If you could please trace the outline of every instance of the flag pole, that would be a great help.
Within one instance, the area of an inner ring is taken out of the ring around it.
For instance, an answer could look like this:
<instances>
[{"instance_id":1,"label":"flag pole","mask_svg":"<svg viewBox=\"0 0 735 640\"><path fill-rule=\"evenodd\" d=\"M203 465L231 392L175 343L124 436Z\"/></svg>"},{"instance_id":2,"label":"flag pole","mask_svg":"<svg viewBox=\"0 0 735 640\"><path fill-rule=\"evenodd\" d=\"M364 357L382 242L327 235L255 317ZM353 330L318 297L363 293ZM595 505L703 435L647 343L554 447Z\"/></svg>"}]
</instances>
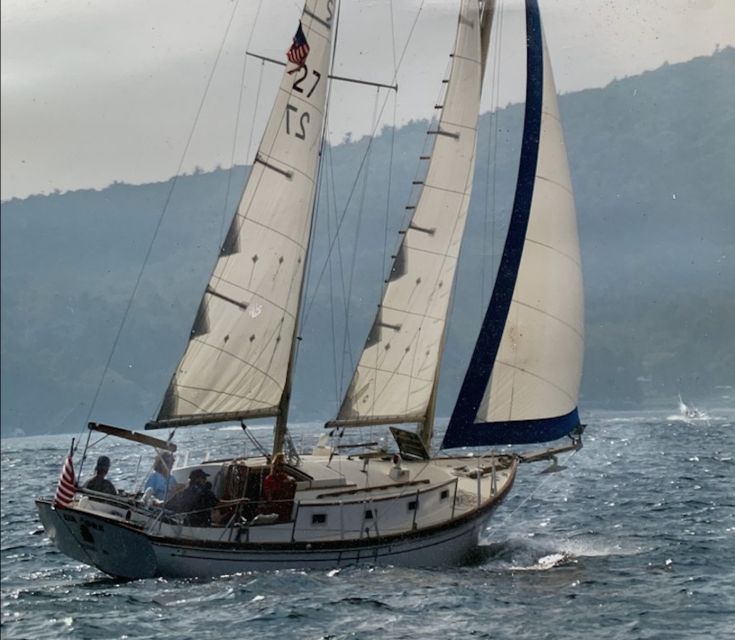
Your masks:
<instances>
[{"instance_id":1,"label":"flag pole","mask_svg":"<svg viewBox=\"0 0 735 640\"><path fill-rule=\"evenodd\" d=\"M76 491L78 487L77 478L74 472L73 463L74 443L76 439L72 439L72 444L68 455L64 462L57 485L53 503L54 508L61 506L66 507L72 503Z\"/></svg>"},{"instance_id":2,"label":"flag pole","mask_svg":"<svg viewBox=\"0 0 735 640\"><path fill-rule=\"evenodd\" d=\"M75 439L73 436L71 443L69 457L73 459L73 458L75 451ZM78 485L77 478L81 476L77 476L75 479L75 485ZM82 465L80 463L80 468L78 473L81 473L81 469Z\"/></svg>"}]
</instances>

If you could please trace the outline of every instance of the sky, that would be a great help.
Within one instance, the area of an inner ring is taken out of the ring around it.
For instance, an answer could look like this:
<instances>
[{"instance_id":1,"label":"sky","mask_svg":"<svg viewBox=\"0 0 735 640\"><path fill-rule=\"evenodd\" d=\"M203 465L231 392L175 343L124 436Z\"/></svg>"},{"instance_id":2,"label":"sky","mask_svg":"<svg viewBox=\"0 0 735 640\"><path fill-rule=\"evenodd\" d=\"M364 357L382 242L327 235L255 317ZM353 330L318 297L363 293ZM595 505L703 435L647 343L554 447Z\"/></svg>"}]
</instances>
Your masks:
<instances>
[{"instance_id":1,"label":"sky","mask_svg":"<svg viewBox=\"0 0 735 640\"><path fill-rule=\"evenodd\" d=\"M1 0L2 99L0 197L4 200L40 193L104 187L115 181L136 184L168 179L172 175L248 163L255 150L281 74L281 68L244 55L246 51L283 60L302 10L297 0L156 0L112 0L100 1ZM334 74L399 86L397 92L344 83L333 83L328 137L332 143L432 115L454 38L458 0L342 0ZM604 86L613 80L713 52L735 44L735 0L539 0L558 91L564 93ZM483 111L523 99L522 18L519 0L498 0L500 7L485 83Z\"/></svg>"}]
</instances>

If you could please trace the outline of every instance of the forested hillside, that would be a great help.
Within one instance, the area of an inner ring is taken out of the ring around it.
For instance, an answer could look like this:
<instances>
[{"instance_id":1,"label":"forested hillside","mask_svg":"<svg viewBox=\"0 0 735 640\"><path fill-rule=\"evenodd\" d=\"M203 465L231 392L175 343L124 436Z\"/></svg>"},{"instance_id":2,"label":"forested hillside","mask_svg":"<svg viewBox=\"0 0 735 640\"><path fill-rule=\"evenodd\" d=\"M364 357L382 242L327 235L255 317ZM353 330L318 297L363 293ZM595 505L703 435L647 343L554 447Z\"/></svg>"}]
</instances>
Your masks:
<instances>
[{"instance_id":1,"label":"forested hillside","mask_svg":"<svg viewBox=\"0 0 735 640\"><path fill-rule=\"evenodd\" d=\"M703 405L735 405L735 55L731 47L706 57L616 81L606 87L561 96L560 103L578 209L586 288L587 348L582 393L582 408L674 407L678 391ZM243 167L185 176L166 183L139 185L115 184L101 191L80 191L2 202L2 434L77 431L91 403L170 187L173 195L98 398L93 417L136 429L154 413L185 342L200 296L247 172ZM416 122L394 131L386 127L376 138L345 142L326 151L292 414L295 420L331 418L373 317L387 261L404 223L428 123ZM448 415L491 288L513 194L523 105L513 105L482 117L476 179L447 345L438 414ZM332 242L339 223L339 242Z\"/></svg>"}]
</instances>

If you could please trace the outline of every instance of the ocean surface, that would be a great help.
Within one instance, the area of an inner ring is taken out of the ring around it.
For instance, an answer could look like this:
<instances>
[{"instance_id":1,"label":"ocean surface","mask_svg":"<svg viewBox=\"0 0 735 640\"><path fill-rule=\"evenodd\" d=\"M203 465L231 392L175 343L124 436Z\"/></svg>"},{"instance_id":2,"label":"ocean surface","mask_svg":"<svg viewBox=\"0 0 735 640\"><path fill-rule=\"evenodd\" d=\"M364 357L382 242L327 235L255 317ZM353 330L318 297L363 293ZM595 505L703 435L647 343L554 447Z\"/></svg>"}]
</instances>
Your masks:
<instances>
[{"instance_id":1,"label":"ocean surface","mask_svg":"<svg viewBox=\"0 0 735 640\"><path fill-rule=\"evenodd\" d=\"M45 537L34 508L34 496L52 495L71 435L2 439L2 638L39 638L284 639L514 639L525 638L604 639L735 639L735 414L714 411L709 419L691 422L662 414L597 414L589 416L584 449L559 461L568 468L559 473L543 474L546 462L522 466L513 492L488 523L482 537L483 549L475 564L448 570L410 570L389 567L315 571L252 572L204 580L178 579L118 581L61 555ZM111 480L120 488L132 488L151 465L151 449L108 437L96 446L81 476L88 477L95 457L103 452L112 458ZM176 441L191 452L190 460L244 452L244 436L239 430L215 431L202 428L179 433ZM317 425L296 428L294 441L310 446L321 432ZM255 431L267 443L267 431Z\"/></svg>"}]
</instances>

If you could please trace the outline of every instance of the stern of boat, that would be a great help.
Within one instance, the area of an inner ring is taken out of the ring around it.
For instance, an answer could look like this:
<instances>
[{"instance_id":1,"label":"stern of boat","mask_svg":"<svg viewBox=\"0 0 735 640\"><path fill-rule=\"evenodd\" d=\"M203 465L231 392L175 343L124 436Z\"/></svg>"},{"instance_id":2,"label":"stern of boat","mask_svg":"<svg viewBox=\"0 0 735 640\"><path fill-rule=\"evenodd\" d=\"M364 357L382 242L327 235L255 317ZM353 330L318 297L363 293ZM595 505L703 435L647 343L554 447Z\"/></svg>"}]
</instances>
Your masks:
<instances>
[{"instance_id":1,"label":"stern of boat","mask_svg":"<svg viewBox=\"0 0 735 640\"><path fill-rule=\"evenodd\" d=\"M154 550L145 534L129 526L77 508L74 503L67 507L54 506L53 500L40 498L35 501L41 522L49 538L62 553L85 564L93 566L114 577L132 579L153 577L157 572L157 563Z\"/></svg>"}]
</instances>

